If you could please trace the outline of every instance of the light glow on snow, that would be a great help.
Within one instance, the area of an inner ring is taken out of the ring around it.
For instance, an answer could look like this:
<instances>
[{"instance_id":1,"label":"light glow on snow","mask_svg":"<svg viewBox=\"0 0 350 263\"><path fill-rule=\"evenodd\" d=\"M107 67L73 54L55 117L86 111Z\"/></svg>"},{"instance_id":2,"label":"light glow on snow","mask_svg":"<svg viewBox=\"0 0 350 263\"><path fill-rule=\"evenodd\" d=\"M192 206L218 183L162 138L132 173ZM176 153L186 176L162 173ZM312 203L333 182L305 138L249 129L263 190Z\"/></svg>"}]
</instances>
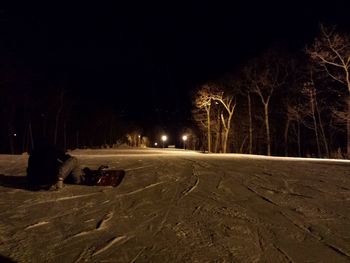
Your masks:
<instances>
[{"instance_id":1,"label":"light glow on snow","mask_svg":"<svg viewBox=\"0 0 350 263\"><path fill-rule=\"evenodd\" d=\"M125 169L126 176L117 188L76 185L67 185L60 191L47 191L32 192L25 189L18 182L25 177L28 155L0 155L0 190L2 197L0 204L0 216L1 236L0 249L5 256L13 256L13 260L20 262L34 261L42 262L49 258L58 263L63 258L68 262L73 262L80 258L85 261L109 262L119 258L121 249L127 262L134 262L138 257L151 262L172 262L175 256L178 262L232 262L232 250L238 262L270 262L273 257L275 261L306 262L321 262L330 257L333 262L344 262L344 255L350 255L348 243L350 189L349 160L260 156L244 154L210 154L180 149L87 149L70 151L70 154L78 157L81 167L97 168L101 165L107 165L112 169ZM152 249L147 248L151 239ZM75 246L68 245L71 240ZM88 247L92 252L86 253Z\"/></svg>"}]
</instances>

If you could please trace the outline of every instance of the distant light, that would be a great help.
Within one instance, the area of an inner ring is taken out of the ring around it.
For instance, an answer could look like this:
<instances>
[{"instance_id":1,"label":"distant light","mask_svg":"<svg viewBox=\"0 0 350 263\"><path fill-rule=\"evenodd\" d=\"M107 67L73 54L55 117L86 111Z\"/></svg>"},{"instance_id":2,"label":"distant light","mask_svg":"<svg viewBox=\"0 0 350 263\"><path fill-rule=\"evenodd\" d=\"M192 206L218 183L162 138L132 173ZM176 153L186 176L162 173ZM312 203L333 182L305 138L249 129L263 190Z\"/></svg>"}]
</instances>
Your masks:
<instances>
[{"instance_id":1,"label":"distant light","mask_svg":"<svg viewBox=\"0 0 350 263\"><path fill-rule=\"evenodd\" d=\"M138 138L142 137L140 136L142 135L138 135Z\"/></svg>"},{"instance_id":2,"label":"distant light","mask_svg":"<svg viewBox=\"0 0 350 263\"><path fill-rule=\"evenodd\" d=\"M155 141L154 146L157 146L159 144L156 142Z\"/></svg>"},{"instance_id":3,"label":"distant light","mask_svg":"<svg viewBox=\"0 0 350 263\"><path fill-rule=\"evenodd\" d=\"M182 136L183 141L186 141L188 139L187 135L183 135L185 136Z\"/></svg>"},{"instance_id":4,"label":"distant light","mask_svg":"<svg viewBox=\"0 0 350 263\"><path fill-rule=\"evenodd\" d=\"M15 137L18 135L15 133L12 135Z\"/></svg>"},{"instance_id":5,"label":"distant light","mask_svg":"<svg viewBox=\"0 0 350 263\"><path fill-rule=\"evenodd\" d=\"M167 139L167 136L165 135L164 134L161 138L161 139L164 143Z\"/></svg>"}]
</instances>

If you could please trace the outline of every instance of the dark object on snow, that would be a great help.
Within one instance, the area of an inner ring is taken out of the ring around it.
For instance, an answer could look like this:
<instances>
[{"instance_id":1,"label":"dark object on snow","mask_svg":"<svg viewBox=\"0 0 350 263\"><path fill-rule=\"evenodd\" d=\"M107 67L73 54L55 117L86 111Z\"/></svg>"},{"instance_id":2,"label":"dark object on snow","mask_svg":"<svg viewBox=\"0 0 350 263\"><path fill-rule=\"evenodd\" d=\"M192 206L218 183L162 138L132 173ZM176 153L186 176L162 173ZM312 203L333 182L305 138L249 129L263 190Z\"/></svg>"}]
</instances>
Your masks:
<instances>
[{"instance_id":1,"label":"dark object on snow","mask_svg":"<svg viewBox=\"0 0 350 263\"><path fill-rule=\"evenodd\" d=\"M79 165L78 159L67 154L65 152L58 149L48 142L48 140L43 138L35 142L35 149L31 152L28 160L27 177L27 187L31 190L44 190L55 189L57 190L63 187L64 183L105 186L116 186L120 184L126 172L122 170L109 170L107 166L101 166L96 170L92 170L88 168L83 169L85 175L83 175Z\"/></svg>"},{"instance_id":2,"label":"dark object on snow","mask_svg":"<svg viewBox=\"0 0 350 263\"><path fill-rule=\"evenodd\" d=\"M112 170L108 169L108 166L100 166L97 170L93 170L87 167L83 169L84 174L84 180L83 184L89 185L91 186L95 185L96 186L111 186L115 187L119 185L123 179L125 175L125 171L123 170Z\"/></svg>"},{"instance_id":3,"label":"dark object on snow","mask_svg":"<svg viewBox=\"0 0 350 263\"><path fill-rule=\"evenodd\" d=\"M35 141L35 148L31 152L28 160L27 175L27 181L29 189L50 189L51 185L56 183L57 179L57 175L59 167L58 157L63 157L65 153L58 150L44 138L41 138Z\"/></svg>"},{"instance_id":4,"label":"dark object on snow","mask_svg":"<svg viewBox=\"0 0 350 263\"><path fill-rule=\"evenodd\" d=\"M2 255L0 255L0 262L5 263L15 263L17 262L9 258Z\"/></svg>"},{"instance_id":5,"label":"dark object on snow","mask_svg":"<svg viewBox=\"0 0 350 263\"><path fill-rule=\"evenodd\" d=\"M21 175L19 175L17 176L0 174L0 186L9 187L19 189L27 189L27 182L26 178ZM0 259L0 261L1 263L2 261ZM1 259L1 256L0 258Z\"/></svg>"},{"instance_id":6,"label":"dark object on snow","mask_svg":"<svg viewBox=\"0 0 350 263\"><path fill-rule=\"evenodd\" d=\"M68 160L74 158L69 155L64 152L65 151L60 150L51 144L49 142L46 138L41 138L35 141L35 148L31 152L28 160L27 175L27 180L28 188L32 190L48 190L52 185L56 184L58 179L58 175L62 170L64 171L68 169L62 169L64 163Z\"/></svg>"}]
</instances>

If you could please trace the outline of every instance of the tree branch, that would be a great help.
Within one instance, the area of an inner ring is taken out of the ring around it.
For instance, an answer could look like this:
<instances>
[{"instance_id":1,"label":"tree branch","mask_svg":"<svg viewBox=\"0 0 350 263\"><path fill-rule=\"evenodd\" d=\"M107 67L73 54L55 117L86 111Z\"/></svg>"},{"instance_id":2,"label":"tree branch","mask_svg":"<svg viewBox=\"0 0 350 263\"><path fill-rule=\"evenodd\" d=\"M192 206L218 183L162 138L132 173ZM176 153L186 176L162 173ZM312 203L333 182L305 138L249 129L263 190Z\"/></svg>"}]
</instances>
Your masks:
<instances>
[{"instance_id":1,"label":"tree branch","mask_svg":"<svg viewBox=\"0 0 350 263\"><path fill-rule=\"evenodd\" d=\"M337 67L344 68L344 66L340 64L326 60L325 58L318 53L316 52L312 52L312 56L313 55L317 57L323 62L326 64L332 65Z\"/></svg>"},{"instance_id":2,"label":"tree branch","mask_svg":"<svg viewBox=\"0 0 350 263\"><path fill-rule=\"evenodd\" d=\"M334 76L328 69L326 65L323 65L328 75L335 80L343 84L345 84L345 82L341 80L341 79Z\"/></svg>"}]
</instances>

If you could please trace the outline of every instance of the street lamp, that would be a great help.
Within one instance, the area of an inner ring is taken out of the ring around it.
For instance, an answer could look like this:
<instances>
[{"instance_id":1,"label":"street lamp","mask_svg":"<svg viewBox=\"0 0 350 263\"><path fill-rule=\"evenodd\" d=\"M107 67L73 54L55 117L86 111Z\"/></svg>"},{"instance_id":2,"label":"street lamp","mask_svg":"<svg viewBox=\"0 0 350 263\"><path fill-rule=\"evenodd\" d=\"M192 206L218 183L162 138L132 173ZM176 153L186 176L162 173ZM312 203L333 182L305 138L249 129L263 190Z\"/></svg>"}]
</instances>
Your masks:
<instances>
[{"instance_id":1,"label":"street lamp","mask_svg":"<svg viewBox=\"0 0 350 263\"><path fill-rule=\"evenodd\" d=\"M157 148L158 143L156 142L155 141L154 146L156 146Z\"/></svg>"},{"instance_id":2,"label":"street lamp","mask_svg":"<svg viewBox=\"0 0 350 263\"><path fill-rule=\"evenodd\" d=\"M163 145L162 143L163 147L164 149L164 144L167 139L167 136L165 135L164 134L161 138Z\"/></svg>"},{"instance_id":3,"label":"street lamp","mask_svg":"<svg viewBox=\"0 0 350 263\"><path fill-rule=\"evenodd\" d=\"M184 149L186 149L186 142L188 138L188 136L187 135L183 135L182 138L184 146Z\"/></svg>"}]
</instances>

